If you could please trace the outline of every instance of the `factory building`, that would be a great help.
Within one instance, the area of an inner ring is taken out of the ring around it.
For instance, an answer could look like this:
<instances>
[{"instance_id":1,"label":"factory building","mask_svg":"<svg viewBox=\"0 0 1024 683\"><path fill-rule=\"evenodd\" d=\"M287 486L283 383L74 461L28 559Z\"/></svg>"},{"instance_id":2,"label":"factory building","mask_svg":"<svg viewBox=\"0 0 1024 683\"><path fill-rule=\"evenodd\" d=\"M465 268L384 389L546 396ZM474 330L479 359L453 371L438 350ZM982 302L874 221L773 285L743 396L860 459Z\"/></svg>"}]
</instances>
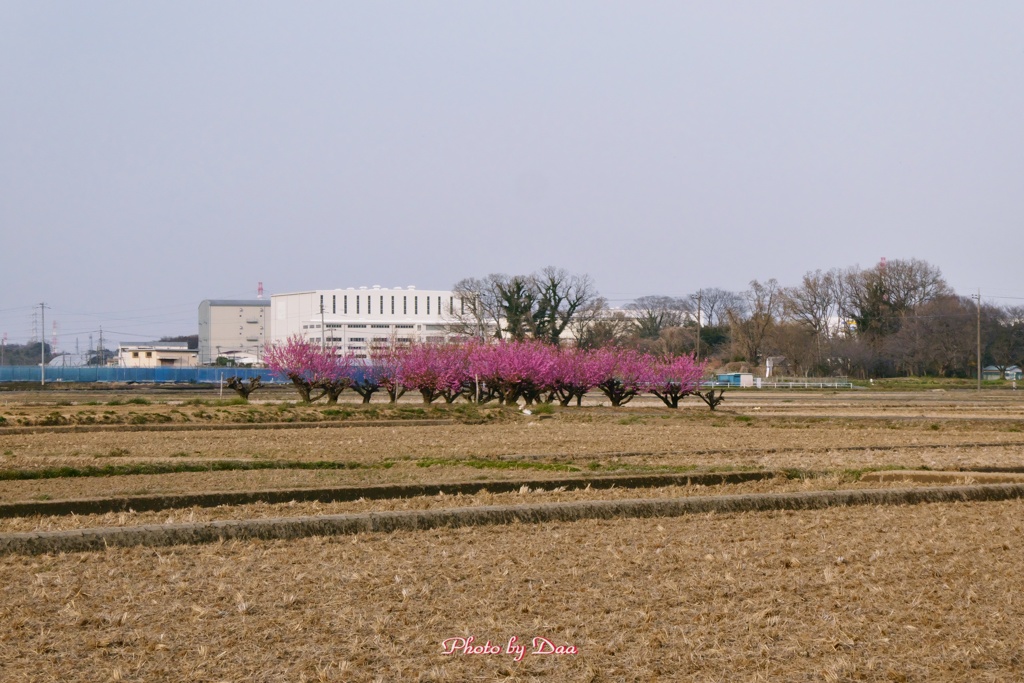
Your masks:
<instances>
[{"instance_id":1,"label":"factory building","mask_svg":"<svg viewBox=\"0 0 1024 683\"><path fill-rule=\"evenodd\" d=\"M282 343L292 336L298 335L314 343L323 343L341 353L350 353L357 357L367 357L368 350L374 343L407 343L446 339L449 335L450 323L461 302L450 290L418 290L414 287L400 288L373 287L323 290L271 295L271 343Z\"/></svg>"},{"instance_id":2,"label":"factory building","mask_svg":"<svg viewBox=\"0 0 1024 683\"><path fill-rule=\"evenodd\" d=\"M218 357L227 358L239 364L256 364L261 361L263 349L267 341L268 319L271 302L263 299L242 300L228 299L211 299L200 302L198 331L199 343L199 364L206 365L214 363Z\"/></svg>"}]
</instances>

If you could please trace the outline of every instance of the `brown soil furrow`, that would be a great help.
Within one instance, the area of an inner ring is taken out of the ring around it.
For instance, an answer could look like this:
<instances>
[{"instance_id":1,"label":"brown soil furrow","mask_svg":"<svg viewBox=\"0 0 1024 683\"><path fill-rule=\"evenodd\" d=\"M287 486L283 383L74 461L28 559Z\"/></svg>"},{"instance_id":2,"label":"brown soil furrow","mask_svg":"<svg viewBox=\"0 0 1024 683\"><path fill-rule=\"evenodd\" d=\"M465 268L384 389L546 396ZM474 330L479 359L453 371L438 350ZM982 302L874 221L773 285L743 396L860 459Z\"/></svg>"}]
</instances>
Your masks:
<instances>
[{"instance_id":1,"label":"brown soil furrow","mask_svg":"<svg viewBox=\"0 0 1024 683\"><path fill-rule=\"evenodd\" d=\"M0 518L39 515L72 515L99 514L129 510L150 511L178 508L244 505L260 502L273 504L294 501L338 502L365 499L374 500L444 495L470 495L483 491L498 493L538 487L575 489L588 487L594 489L623 488L649 488L669 486L713 486L774 478L775 472L749 472L637 475L504 480L412 485L385 485L252 491L212 492L172 495L146 495L55 501L36 501L0 504Z\"/></svg>"},{"instance_id":2,"label":"brown soil furrow","mask_svg":"<svg viewBox=\"0 0 1024 683\"><path fill-rule=\"evenodd\" d=\"M694 514L806 510L859 505L909 505L927 503L1010 500L1024 497L1024 484L998 484L994 485L927 488L851 490L677 498L577 502L351 514L311 517L219 521L204 523L113 527L67 531L0 534L0 554L32 554L94 551L117 546L165 546L221 542L229 540L272 540L382 532L409 531L470 526L570 522L588 519L609 519L672 517Z\"/></svg>"},{"instance_id":3,"label":"brown soil furrow","mask_svg":"<svg viewBox=\"0 0 1024 683\"><path fill-rule=\"evenodd\" d=\"M850 452L916 450L930 449L937 450L959 448L1024 447L1024 442L1005 441L1007 442L971 442L882 445L866 445L811 447L711 448L705 448L681 450L676 449L655 451L610 451L573 454L572 459L578 459L649 457L684 455L711 456L715 455L730 456L755 456L804 453L825 451L832 452ZM551 458L551 454L507 454L496 456L498 460L538 460Z\"/></svg>"},{"instance_id":4,"label":"brown soil furrow","mask_svg":"<svg viewBox=\"0 0 1024 683\"><path fill-rule=\"evenodd\" d=\"M130 527L155 524L194 523L232 520L307 517L391 511L425 510L485 506L637 499L668 499L681 497L851 489L896 488L927 485L915 482L852 482L838 474L806 479L790 479L779 477L745 482L714 485L667 486L651 488L609 488L605 489L549 487L542 480L537 487L525 487L511 492L494 492L487 490L468 495L457 494L385 499L360 499L352 501L263 503L165 509L157 511L138 511L134 510L80 515L38 515L0 519L0 533L22 533L108 527ZM962 485L993 482L980 482L964 477L955 483Z\"/></svg>"},{"instance_id":5,"label":"brown soil furrow","mask_svg":"<svg viewBox=\"0 0 1024 683\"><path fill-rule=\"evenodd\" d=\"M67 425L12 427L0 427L0 436L9 435L64 433L121 432L162 432L244 430L277 430L406 426L412 427L435 426L444 426L454 424L454 419L410 419L408 420L363 420L343 421L239 423L215 423L145 424L141 425L121 424L99 425Z\"/></svg>"}]
</instances>

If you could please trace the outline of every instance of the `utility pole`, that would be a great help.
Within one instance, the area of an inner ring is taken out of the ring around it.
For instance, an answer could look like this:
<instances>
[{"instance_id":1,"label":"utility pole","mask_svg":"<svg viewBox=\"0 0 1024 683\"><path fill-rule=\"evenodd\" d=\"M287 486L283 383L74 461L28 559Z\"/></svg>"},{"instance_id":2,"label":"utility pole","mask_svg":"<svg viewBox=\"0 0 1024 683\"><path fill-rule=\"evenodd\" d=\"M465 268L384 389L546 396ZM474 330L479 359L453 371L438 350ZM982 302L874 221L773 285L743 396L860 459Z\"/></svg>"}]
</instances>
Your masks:
<instances>
[{"instance_id":1,"label":"utility pole","mask_svg":"<svg viewBox=\"0 0 1024 683\"><path fill-rule=\"evenodd\" d=\"M5 331L2 336L2 340L0 340L0 366L3 366L4 362L4 355L5 347L8 335Z\"/></svg>"},{"instance_id":2,"label":"utility pole","mask_svg":"<svg viewBox=\"0 0 1024 683\"><path fill-rule=\"evenodd\" d=\"M321 352L323 353L325 350L325 337L326 329L324 323L324 304L321 296L320 310L321 318L321 332L320 336L321 342Z\"/></svg>"},{"instance_id":3,"label":"utility pole","mask_svg":"<svg viewBox=\"0 0 1024 683\"><path fill-rule=\"evenodd\" d=\"M981 300L980 287L976 296L977 304L977 388L979 392L981 389L982 374L981 355L981 330L980 326L981 320L981 311L980 304Z\"/></svg>"},{"instance_id":4,"label":"utility pole","mask_svg":"<svg viewBox=\"0 0 1024 683\"><path fill-rule=\"evenodd\" d=\"M699 365L700 359L700 344L701 322L702 300L702 289L699 289L697 296L697 327L695 360Z\"/></svg>"},{"instance_id":5,"label":"utility pole","mask_svg":"<svg viewBox=\"0 0 1024 683\"><path fill-rule=\"evenodd\" d=\"M46 364L45 351L45 303L40 303L41 319L42 324L41 328L43 331L40 336L41 352L41 386L45 386L45 368Z\"/></svg>"}]
</instances>

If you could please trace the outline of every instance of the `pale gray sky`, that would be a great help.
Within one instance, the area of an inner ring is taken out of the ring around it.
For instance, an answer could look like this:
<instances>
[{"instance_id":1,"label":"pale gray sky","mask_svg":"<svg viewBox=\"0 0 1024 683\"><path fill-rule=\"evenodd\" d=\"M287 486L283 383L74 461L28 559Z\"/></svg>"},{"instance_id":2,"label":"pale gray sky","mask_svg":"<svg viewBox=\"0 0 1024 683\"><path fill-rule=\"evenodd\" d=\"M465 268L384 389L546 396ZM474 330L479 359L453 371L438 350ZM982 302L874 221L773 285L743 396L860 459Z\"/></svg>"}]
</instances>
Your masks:
<instances>
[{"instance_id":1,"label":"pale gray sky","mask_svg":"<svg viewBox=\"0 0 1024 683\"><path fill-rule=\"evenodd\" d=\"M1024 4L1019 1L705 2L56 2L0 0L0 327L15 343L31 336L33 303L48 303L47 320L58 319L64 349L102 325L112 341L196 332L197 305L204 298L251 297L261 279L268 293L377 284L446 288L463 277L559 266L592 276L602 294L618 302L648 294L682 295L709 286L740 290L754 277L794 285L807 270L915 257L937 264L957 290L1023 297L1024 159Z\"/></svg>"}]
</instances>

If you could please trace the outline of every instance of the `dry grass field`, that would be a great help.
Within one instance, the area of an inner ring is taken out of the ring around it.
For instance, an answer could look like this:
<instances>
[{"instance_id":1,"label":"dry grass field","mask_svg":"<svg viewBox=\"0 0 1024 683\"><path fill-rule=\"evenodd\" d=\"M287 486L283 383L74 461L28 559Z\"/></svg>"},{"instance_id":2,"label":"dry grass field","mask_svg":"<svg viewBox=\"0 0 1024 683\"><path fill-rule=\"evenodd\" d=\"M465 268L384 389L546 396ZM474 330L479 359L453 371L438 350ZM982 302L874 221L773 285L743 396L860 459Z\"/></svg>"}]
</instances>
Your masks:
<instances>
[{"instance_id":1,"label":"dry grass field","mask_svg":"<svg viewBox=\"0 0 1024 683\"><path fill-rule=\"evenodd\" d=\"M659 681L1013 681L1024 668L1024 607L1021 603L1024 501L879 506L462 528L189 546L112 548L101 552L0 556L0 679L14 681ZM965 470L1024 470L1024 392L737 392L714 414L695 401L675 412L645 400L616 411L593 400L583 408L528 415L510 409L371 405L295 406L288 394L271 392L256 405L238 405L211 395L139 389L0 393L0 504L135 495L379 485L583 479L629 474L772 470L774 478L723 485L600 489L535 485L514 491L339 502L262 503L79 515L16 516L0 519L0 533L496 505L910 486L858 480L866 471L897 469ZM444 654L444 640L471 637L488 652ZM565 654L532 654L534 637L576 650ZM527 646L519 661L506 648L513 637Z\"/></svg>"}]
</instances>

